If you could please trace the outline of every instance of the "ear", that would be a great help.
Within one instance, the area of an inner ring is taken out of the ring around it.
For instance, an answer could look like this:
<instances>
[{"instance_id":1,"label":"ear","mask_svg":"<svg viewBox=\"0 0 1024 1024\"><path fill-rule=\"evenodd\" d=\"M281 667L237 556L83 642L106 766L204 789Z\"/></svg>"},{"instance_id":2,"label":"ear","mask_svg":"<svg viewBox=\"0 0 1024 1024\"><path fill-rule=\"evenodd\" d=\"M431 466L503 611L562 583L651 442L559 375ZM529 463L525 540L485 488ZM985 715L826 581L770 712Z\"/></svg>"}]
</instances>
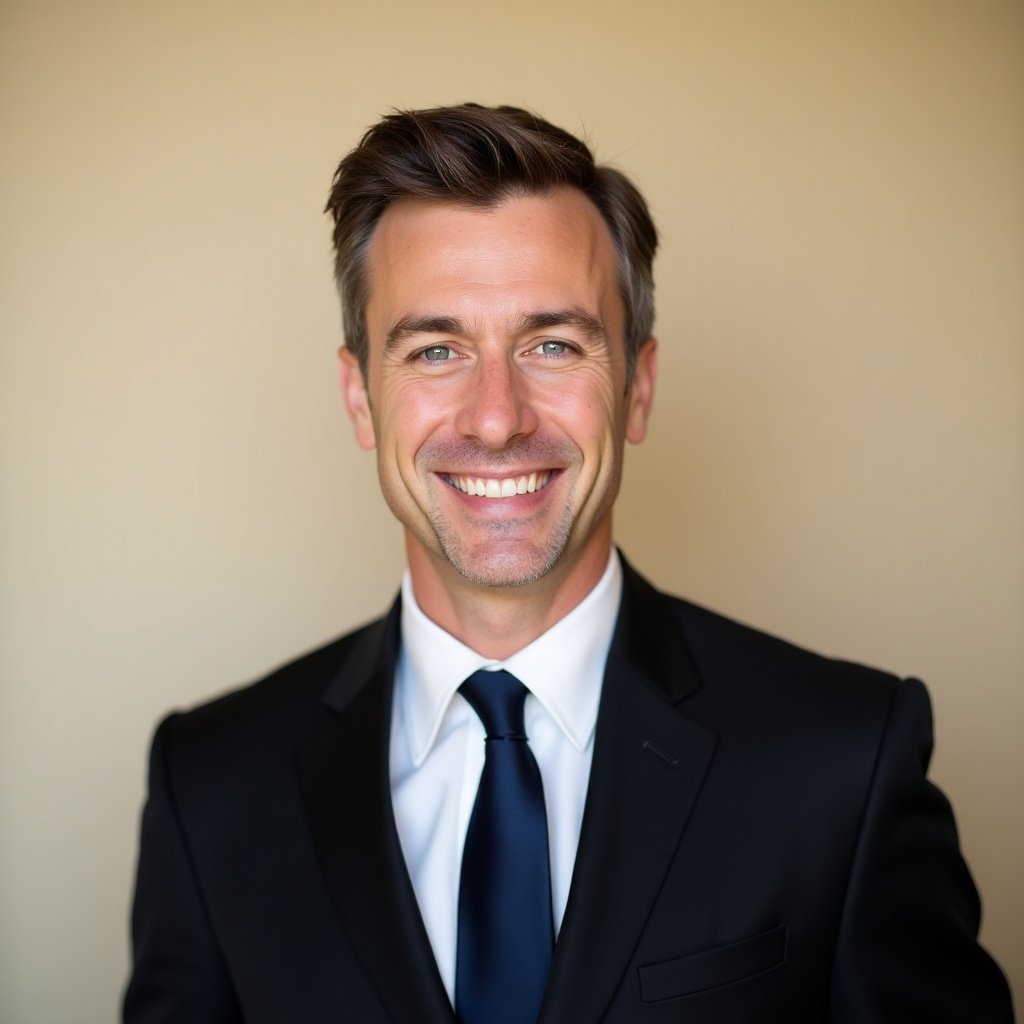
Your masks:
<instances>
[{"instance_id":1,"label":"ear","mask_svg":"<svg viewBox=\"0 0 1024 1024\"><path fill-rule=\"evenodd\" d=\"M342 346L338 352L339 360L340 384L347 411L354 425L357 443L365 450L373 450L376 444L374 428L366 385L357 359L349 348Z\"/></svg>"},{"instance_id":2,"label":"ear","mask_svg":"<svg viewBox=\"0 0 1024 1024\"><path fill-rule=\"evenodd\" d=\"M641 443L646 436L648 419L652 411L654 388L657 373L656 342L655 337L650 337L640 347L637 354L632 381L626 399L626 422L625 435L627 440L635 445Z\"/></svg>"}]
</instances>

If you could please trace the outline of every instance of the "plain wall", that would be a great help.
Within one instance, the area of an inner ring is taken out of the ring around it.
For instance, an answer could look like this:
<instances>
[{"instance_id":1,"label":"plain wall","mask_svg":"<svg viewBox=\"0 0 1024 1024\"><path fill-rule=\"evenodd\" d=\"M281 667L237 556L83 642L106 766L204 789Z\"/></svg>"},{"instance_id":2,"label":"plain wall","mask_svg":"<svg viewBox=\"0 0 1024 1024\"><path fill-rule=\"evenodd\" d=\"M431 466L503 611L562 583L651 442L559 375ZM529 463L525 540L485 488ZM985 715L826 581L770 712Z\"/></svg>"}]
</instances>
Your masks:
<instances>
[{"instance_id":1,"label":"plain wall","mask_svg":"<svg viewBox=\"0 0 1024 1024\"><path fill-rule=\"evenodd\" d=\"M600 156L633 174L648 196L664 237L657 271L662 372L650 441L630 453L616 536L634 562L664 587L817 649L926 678L937 708L935 778L954 799L966 854L984 895L984 939L1024 992L1024 822L1022 818L1024 671L1024 5L1014 0L663 0L498 3L6 2L0 6L0 687L0 1018L13 1024L96 1024L113 1019L127 965L126 924L149 734L159 715L250 679L384 609L401 572L400 535L378 495L373 459L355 447L336 390L335 351L340 335L323 204L335 162L387 108L474 100L523 104L592 139Z\"/></svg>"}]
</instances>

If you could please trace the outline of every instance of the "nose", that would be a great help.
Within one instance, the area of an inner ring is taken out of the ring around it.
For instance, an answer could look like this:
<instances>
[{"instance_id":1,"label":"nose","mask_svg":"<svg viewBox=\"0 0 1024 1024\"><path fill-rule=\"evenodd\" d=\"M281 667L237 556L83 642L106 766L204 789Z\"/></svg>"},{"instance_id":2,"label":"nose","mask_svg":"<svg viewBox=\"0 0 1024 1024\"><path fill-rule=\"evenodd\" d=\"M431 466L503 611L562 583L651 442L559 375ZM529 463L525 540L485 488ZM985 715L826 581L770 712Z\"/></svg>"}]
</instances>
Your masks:
<instances>
[{"instance_id":1,"label":"nose","mask_svg":"<svg viewBox=\"0 0 1024 1024\"><path fill-rule=\"evenodd\" d=\"M456 428L463 436L470 437L495 450L506 448L518 438L533 432L538 425L538 417L530 400L529 385L505 353L492 358L482 357L477 370L467 381L467 386L456 420Z\"/></svg>"}]
</instances>

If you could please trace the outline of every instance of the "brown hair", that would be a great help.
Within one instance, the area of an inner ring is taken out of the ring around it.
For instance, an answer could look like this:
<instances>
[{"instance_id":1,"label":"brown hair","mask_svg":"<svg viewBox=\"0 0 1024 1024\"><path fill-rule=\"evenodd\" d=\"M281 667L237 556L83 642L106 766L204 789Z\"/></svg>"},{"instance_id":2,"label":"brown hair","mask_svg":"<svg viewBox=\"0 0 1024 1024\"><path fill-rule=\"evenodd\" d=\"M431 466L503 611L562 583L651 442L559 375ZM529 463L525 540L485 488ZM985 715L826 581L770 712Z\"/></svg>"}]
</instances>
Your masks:
<instances>
[{"instance_id":1,"label":"brown hair","mask_svg":"<svg viewBox=\"0 0 1024 1024\"><path fill-rule=\"evenodd\" d=\"M473 104L414 111L395 111L370 128L337 168L326 208L334 220L335 277L341 299L345 341L366 374L368 351L365 311L368 295L366 257L376 223L390 204L402 198L437 199L481 207L493 206L513 195L543 193L559 187L574 187L590 198L608 225L618 253L620 285L626 313L625 349L630 380L638 348L652 331L654 316L652 264L658 235L642 195L622 172L597 164L585 142L529 112L508 105L491 108Z\"/></svg>"}]
</instances>

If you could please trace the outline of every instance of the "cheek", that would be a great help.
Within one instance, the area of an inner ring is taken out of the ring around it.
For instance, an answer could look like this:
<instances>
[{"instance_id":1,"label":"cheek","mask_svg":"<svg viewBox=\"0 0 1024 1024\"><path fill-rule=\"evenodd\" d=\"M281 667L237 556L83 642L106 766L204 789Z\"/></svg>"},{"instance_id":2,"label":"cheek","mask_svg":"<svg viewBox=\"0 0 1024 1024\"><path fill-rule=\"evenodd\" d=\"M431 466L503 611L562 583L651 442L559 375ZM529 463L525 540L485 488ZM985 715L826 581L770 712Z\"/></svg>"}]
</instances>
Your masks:
<instances>
[{"instance_id":1,"label":"cheek","mask_svg":"<svg viewBox=\"0 0 1024 1024\"><path fill-rule=\"evenodd\" d=\"M545 395L541 418L553 423L583 450L604 444L619 437L623 430L623 403L613 393L604 380L593 381L573 380Z\"/></svg>"},{"instance_id":2,"label":"cheek","mask_svg":"<svg viewBox=\"0 0 1024 1024\"><path fill-rule=\"evenodd\" d=\"M438 430L452 410L453 404L437 391L420 387L396 385L381 391L381 411L378 426L379 443L395 454L399 460L413 460L420 447Z\"/></svg>"}]
</instances>

